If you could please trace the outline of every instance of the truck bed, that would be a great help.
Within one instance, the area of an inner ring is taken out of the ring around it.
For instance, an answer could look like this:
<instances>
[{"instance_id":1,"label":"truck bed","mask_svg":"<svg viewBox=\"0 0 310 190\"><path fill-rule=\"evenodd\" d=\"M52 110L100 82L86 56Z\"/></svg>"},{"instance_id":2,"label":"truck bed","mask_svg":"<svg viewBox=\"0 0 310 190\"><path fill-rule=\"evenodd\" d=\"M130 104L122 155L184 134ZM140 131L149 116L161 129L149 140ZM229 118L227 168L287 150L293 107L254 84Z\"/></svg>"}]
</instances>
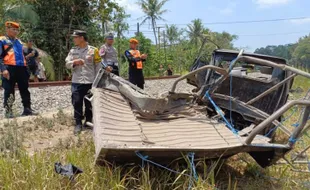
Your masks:
<instances>
[{"instance_id":1,"label":"truck bed","mask_svg":"<svg viewBox=\"0 0 310 190\"><path fill-rule=\"evenodd\" d=\"M140 116L132 107L129 101L118 92L100 88L96 88L92 90L93 94L93 98L92 102L93 108L94 139L95 143L97 163L110 162L122 162L126 163L140 161L135 152L138 151L149 156L149 159L168 162L181 157L183 153L191 152L195 152L195 157L207 158L208 159L231 156L240 152L261 151L270 151L270 147L263 148L259 146L245 146L243 142L243 137L235 134L225 126L225 124L209 118L204 114L198 113L192 115L193 109L188 109L188 115L183 113L178 118L178 113L172 114L172 119L146 119ZM258 136L253 143L268 145L270 139L262 136Z\"/></svg>"}]
</instances>

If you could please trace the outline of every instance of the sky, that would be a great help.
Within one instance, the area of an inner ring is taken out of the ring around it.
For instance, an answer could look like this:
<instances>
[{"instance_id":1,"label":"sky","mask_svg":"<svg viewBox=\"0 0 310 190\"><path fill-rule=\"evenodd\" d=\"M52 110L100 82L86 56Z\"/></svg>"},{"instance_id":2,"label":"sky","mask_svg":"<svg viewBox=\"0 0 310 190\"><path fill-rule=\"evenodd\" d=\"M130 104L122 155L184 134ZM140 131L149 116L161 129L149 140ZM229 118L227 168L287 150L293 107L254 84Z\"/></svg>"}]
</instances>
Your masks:
<instances>
[{"instance_id":1,"label":"sky","mask_svg":"<svg viewBox=\"0 0 310 190\"><path fill-rule=\"evenodd\" d=\"M253 51L257 48L269 45L278 45L297 42L299 38L310 33L310 0L186 0L169 0L163 7L169 11L163 15L164 21L157 21L158 26L163 26L166 24L177 24L178 27L185 28L193 20L199 18L202 20L206 27L213 31L220 32L224 31L238 35L238 39L234 43L236 47L245 49L248 51ZM134 33L137 29L137 22L141 22L144 14L136 3L138 0L114 0L124 7L127 13L132 16L127 21L130 26L128 36L134 36ZM152 30L148 22L140 27L140 31L147 37L154 39ZM251 21L278 20L279 19L286 19L281 21L248 23L220 24L215 24L221 22Z\"/></svg>"}]
</instances>

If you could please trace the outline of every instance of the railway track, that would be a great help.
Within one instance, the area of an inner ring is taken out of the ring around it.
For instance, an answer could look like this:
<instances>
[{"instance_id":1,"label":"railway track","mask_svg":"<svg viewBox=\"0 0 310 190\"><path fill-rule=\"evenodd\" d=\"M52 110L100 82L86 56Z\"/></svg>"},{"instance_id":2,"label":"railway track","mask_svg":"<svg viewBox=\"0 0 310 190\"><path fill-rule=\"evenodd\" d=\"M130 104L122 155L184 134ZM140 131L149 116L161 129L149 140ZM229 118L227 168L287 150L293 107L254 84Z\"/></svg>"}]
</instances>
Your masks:
<instances>
[{"instance_id":1,"label":"railway track","mask_svg":"<svg viewBox=\"0 0 310 190\"><path fill-rule=\"evenodd\" d=\"M41 87L58 86L63 86L70 85L71 83L71 81L51 81L47 82L30 82L29 85L30 88ZM154 77L148 77L144 79L146 80L159 80L172 79L177 78L181 75L175 75L173 76ZM0 87L0 90L2 90L2 87ZM16 87L17 89L17 86Z\"/></svg>"}]
</instances>

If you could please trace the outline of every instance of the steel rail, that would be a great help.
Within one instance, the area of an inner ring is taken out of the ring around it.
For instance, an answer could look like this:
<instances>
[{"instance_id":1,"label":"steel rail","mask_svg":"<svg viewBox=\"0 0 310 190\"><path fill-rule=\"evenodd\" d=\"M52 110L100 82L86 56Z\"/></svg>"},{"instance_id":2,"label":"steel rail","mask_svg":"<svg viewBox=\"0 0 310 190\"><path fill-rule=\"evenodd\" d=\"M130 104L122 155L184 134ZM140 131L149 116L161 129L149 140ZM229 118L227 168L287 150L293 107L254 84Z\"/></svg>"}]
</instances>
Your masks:
<instances>
[{"instance_id":1,"label":"steel rail","mask_svg":"<svg viewBox=\"0 0 310 190\"><path fill-rule=\"evenodd\" d=\"M29 84L29 88L44 87L58 86L62 86L71 85L71 81L49 81L47 82L30 82ZM144 79L146 80L163 80L174 79L180 77L180 75L174 75L172 76L155 77L148 77ZM0 91L1 90L4 88L0 87ZM128 80L127 78L126 80ZM17 89L17 86L16 87Z\"/></svg>"}]
</instances>

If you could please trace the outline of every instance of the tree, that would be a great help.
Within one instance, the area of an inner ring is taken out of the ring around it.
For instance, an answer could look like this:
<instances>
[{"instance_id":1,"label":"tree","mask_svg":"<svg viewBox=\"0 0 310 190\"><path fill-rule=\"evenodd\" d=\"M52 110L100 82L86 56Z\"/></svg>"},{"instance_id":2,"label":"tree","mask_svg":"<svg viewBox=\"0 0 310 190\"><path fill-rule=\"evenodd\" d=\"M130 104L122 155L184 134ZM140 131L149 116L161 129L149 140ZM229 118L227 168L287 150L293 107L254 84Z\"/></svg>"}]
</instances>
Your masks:
<instances>
[{"instance_id":1,"label":"tree","mask_svg":"<svg viewBox=\"0 0 310 190\"><path fill-rule=\"evenodd\" d=\"M4 13L4 20L15 20L21 22L33 24L37 24L39 20L39 16L38 15L34 10L33 6L26 4L16 5L10 5L5 8Z\"/></svg>"},{"instance_id":2,"label":"tree","mask_svg":"<svg viewBox=\"0 0 310 190\"><path fill-rule=\"evenodd\" d=\"M238 36L230 34L226 32L225 31L221 33L217 32L213 32L209 31L207 32L210 33L211 39L215 44L213 44L219 46L219 48L226 49L234 49L233 42L234 40L238 39Z\"/></svg>"},{"instance_id":3,"label":"tree","mask_svg":"<svg viewBox=\"0 0 310 190\"><path fill-rule=\"evenodd\" d=\"M35 12L39 15L40 19L38 24L34 27L27 28L27 33L30 38L34 39L35 44L40 48L44 50L53 57L54 61L54 66L56 74L58 80L62 80L64 75L67 71L65 67L64 61L67 55L69 50L72 46L71 39L71 35L72 31L77 29L86 30L87 32L96 30L97 25L93 25L91 15L92 11L88 0L63 0L53 1L38 0L30 2L34 8ZM90 43L92 43L92 36L90 36Z\"/></svg>"},{"instance_id":4,"label":"tree","mask_svg":"<svg viewBox=\"0 0 310 190\"><path fill-rule=\"evenodd\" d=\"M164 20L162 17L163 14L167 12L167 11L165 8L163 11L163 7L168 0L161 0L163 1L157 0L139 0L137 4L141 6L143 12L145 13L145 17L141 23L142 26L146 21L150 21L151 23L155 39L155 43L156 45L158 44L157 40L156 31L156 21L159 20Z\"/></svg>"},{"instance_id":5,"label":"tree","mask_svg":"<svg viewBox=\"0 0 310 190\"><path fill-rule=\"evenodd\" d=\"M287 60L291 60L292 59L292 55L296 47L296 44L286 44L284 45L280 45L276 46L272 45L268 45L268 46L256 49L255 52L256 53L267 55L275 56L279 57L284 58Z\"/></svg>"},{"instance_id":6,"label":"tree","mask_svg":"<svg viewBox=\"0 0 310 190\"><path fill-rule=\"evenodd\" d=\"M25 1L10 0L0 4L0 19L4 21L0 23L0 33L4 33L4 22L8 20L11 20L16 21L27 27L35 25L39 22L39 17L37 13L35 12L34 7L29 4Z\"/></svg>"},{"instance_id":7,"label":"tree","mask_svg":"<svg viewBox=\"0 0 310 190\"><path fill-rule=\"evenodd\" d=\"M300 38L300 39L297 46L295 50L294 49L293 57L297 62L299 67L306 69L309 71L310 71L310 35L302 38Z\"/></svg>"},{"instance_id":8,"label":"tree","mask_svg":"<svg viewBox=\"0 0 310 190\"><path fill-rule=\"evenodd\" d=\"M166 37L169 42L170 45L172 45L178 41L180 40L180 36L181 36L183 32L182 30L178 30L180 29L175 25L166 25Z\"/></svg>"},{"instance_id":9,"label":"tree","mask_svg":"<svg viewBox=\"0 0 310 190\"><path fill-rule=\"evenodd\" d=\"M109 31L109 24L112 20L113 22L113 12L120 12L121 7L115 2L110 0L89 0L90 7L89 8L91 11L91 17L95 20L100 22L102 30L102 35L103 35Z\"/></svg>"},{"instance_id":10,"label":"tree","mask_svg":"<svg viewBox=\"0 0 310 190\"><path fill-rule=\"evenodd\" d=\"M117 45L119 60L120 60L122 55L121 48L123 44L124 41L120 39L124 38L124 34L123 33L129 29L129 26L127 22L125 22L128 17L129 19L130 15L126 14L124 9L122 8L121 8L116 12L114 14L114 31L116 31L117 36L116 47Z\"/></svg>"},{"instance_id":11,"label":"tree","mask_svg":"<svg viewBox=\"0 0 310 190\"><path fill-rule=\"evenodd\" d=\"M196 45L197 46L198 46L200 42L201 44L201 38L202 40L201 36L204 32L205 31L204 28L203 24L201 20L202 19L197 19L193 20L191 24L188 25L188 31L187 29L188 36L191 42L192 43Z\"/></svg>"}]
</instances>

